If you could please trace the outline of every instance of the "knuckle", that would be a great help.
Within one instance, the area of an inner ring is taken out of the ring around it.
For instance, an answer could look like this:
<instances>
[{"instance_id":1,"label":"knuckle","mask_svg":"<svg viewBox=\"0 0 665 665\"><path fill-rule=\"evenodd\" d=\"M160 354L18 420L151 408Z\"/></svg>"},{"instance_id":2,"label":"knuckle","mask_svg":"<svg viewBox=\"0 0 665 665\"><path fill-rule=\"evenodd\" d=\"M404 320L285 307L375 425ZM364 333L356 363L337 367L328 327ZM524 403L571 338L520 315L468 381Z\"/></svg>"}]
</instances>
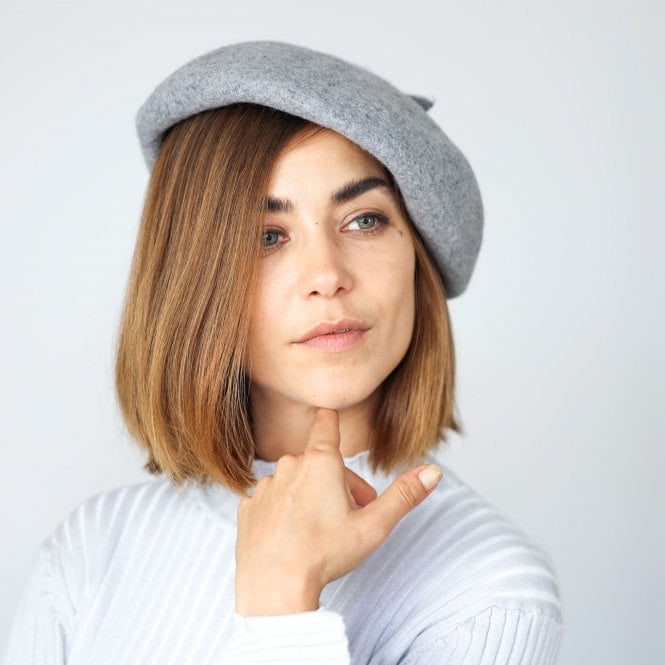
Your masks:
<instances>
[{"instance_id":1,"label":"knuckle","mask_svg":"<svg viewBox=\"0 0 665 665\"><path fill-rule=\"evenodd\" d=\"M275 472L280 471L284 471L293 468L297 460L296 456L289 454L285 454L280 457L277 461L275 468Z\"/></svg>"},{"instance_id":2,"label":"knuckle","mask_svg":"<svg viewBox=\"0 0 665 665\"><path fill-rule=\"evenodd\" d=\"M243 514L248 510L251 499L251 497L247 496L243 496L245 497L242 497L239 503L237 508L238 514Z\"/></svg>"},{"instance_id":3,"label":"knuckle","mask_svg":"<svg viewBox=\"0 0 665 665\"><path fill-rule=\"evenodd\" d=\"M264 476L257 481L254 492L255 495L265 490L270 483L273 476Z\"/></svg>"},{"instance_id":4,"label":"knuckle","mask_svg":"<svg viewBox=\"0 0 665 665\"><path fill-rule=\"evenodd\" d=\"M399 482L396 487L400 499L407 507L412 508L416 506L420 501L420 496L413 486L407 482Z\"/></svg>"},{"instance_id":5,"label":"knuckle","mask_svg":"<svg viewBox=\"0 0 665 665\"><path fill-rule=\"evenodd\" d=\"M326 446L319 446L314 444L308 446L304 452L306 458L311 461L324 461L332 457L330 448Z\"/></svg>"}]
</instances>

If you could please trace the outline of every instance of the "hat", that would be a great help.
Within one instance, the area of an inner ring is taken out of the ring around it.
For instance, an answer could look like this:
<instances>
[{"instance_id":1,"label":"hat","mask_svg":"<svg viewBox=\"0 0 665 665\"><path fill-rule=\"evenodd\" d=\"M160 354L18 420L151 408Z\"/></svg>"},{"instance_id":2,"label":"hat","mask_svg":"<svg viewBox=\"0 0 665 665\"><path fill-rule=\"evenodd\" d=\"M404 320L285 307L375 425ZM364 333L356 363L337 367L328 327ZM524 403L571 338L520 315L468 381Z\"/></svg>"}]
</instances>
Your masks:
<instances>
[{"instance_id":1,"label":"hat","mask_svg":"<svg viewBox=\"0 0 665 665\"><path fill-rule=\"evenodd\" d=\"M448 298L456 297L466 289L477 258L482 238L483 210L480 192L473 172L467 160L427 112L434 103L425 97L403 93L386 80L367 69L332 55L285 42L261 40L230 44L201 55L178 68L158 85L139 109L135 120L142 151L149 170L153 167L165 132L176 123L199 112L239 102L248 102L271 107L303 118L338 132L368 152L390 170L400 190L410 217L433 257L443 280Z\"/></svg>"}]
</instances>

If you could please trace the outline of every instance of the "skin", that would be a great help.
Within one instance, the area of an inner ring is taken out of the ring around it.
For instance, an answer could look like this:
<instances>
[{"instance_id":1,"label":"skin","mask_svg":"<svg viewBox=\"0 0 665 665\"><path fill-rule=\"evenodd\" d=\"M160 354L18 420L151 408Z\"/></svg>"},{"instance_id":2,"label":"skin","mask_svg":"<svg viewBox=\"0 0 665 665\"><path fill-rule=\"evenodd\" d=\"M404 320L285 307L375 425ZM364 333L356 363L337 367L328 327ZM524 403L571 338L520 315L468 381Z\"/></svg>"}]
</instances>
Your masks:
<instances>
[{"instance_id":1,"label":"skin","mask_svg":"<svg viewBox=\"0 0 665 665\"><path fill-rule=\"evenodd\" d=\"M236 611L245 616L316 610L323 586L354 569L385 540L398 521L432 492L416 475L425 467L416 467L399 476L380 497L368 483L344 466L344 458L368 448L371 417L380 385L405 355L412 337L415 311L414 273L415 253L408 226L388 188L374 187L344 202L331 204L331 194L354 180L373 177L386 179L383 169L373 157L337 133L327 130L315 136L288 144L275 163L269 183L270 198L290 201L290 211L267 211L259 283L251 317L249 349L250 399L258 457L278 462L274 474L260 479L253 496L244 497L239 503L236 551ZM297 342L320 322L335 322L347 318L360 320L366 329L357 344L342 351L316 348Z\"/></svg>"}]
</instances>

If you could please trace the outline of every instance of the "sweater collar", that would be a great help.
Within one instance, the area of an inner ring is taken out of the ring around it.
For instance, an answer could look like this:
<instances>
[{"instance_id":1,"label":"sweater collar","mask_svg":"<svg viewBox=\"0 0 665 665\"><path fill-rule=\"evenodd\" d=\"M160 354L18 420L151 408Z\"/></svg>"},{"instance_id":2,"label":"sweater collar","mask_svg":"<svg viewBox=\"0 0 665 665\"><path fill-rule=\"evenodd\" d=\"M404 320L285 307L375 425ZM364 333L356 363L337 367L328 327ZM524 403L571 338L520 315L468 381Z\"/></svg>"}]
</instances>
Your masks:
<instances>
[{"instance_id":1,"label":"sweater collar","mask_svg":"<svg viewBox=\"0 0 665 665\"><path fill-rule=\"evenodd\" d=\"M410 466L404 466L393 469L390 473L386 473L379 469L374 473L369 462L370 449L367 449L353 455L343 457L344 465L368 482L380 495L399 474L407 470ZM252 464L252 470L257 480L269 475L273 475L278 461L266 461L255 457Z\"/></svg>"},{"instance_id":2,"label":"sweater collar","mask_svg":"<svg viewBox=\"0 0 665 665\"><path fill-rule=\"evenodd\" d=\"M367 449L353 455L343 457L344 461L344 465L364 477L364 475L370 468L368 461L370 451ZM268 461L258 458L254 458L252 465L252 470L256 478L259 479L269 475L273 475L278 461Z\"/></svg>"},{"instance_id":3,"label":"sweater collar","mask_svg":"<svg viewBox=\"0 0 665 665\"><path fill-rule=\"evenodd\" d=\"M195 484L191 491L218 516L232 523L236 523L236 512L240 497L225 486L213 483L206 485ZM343 457L345 466L353 471L371 485L380 495L398 475L409 467L397 468L387 474L380 470L373 472L369 462L369 448L354 455ZM270 461L254 458L251 468L257 480L274 473L278 461Z\"/></svg>"},{"instance_id":4,"label":"sweater collar","mask_svg":"<svg viewBox=\"0 0 665 665\"><path fill-rule=\"evenodd\" d=\"M223 485L214 483L210 485L203 485L195 484L191 489L218 516L232 523L236 523L236 511L241 497ZM373 487L378 494L382 494L399 474L407 470L409 466L398 467L387 473L380 470L373 471L369 461L369 450L364 450L344 458L344 465L356 473ZM252 461L252 471L257 480L274 474L277 463L257 458ZM427 454L421 462L432 462L439 463L434 458Z\"/></svg>"}]
</instances>

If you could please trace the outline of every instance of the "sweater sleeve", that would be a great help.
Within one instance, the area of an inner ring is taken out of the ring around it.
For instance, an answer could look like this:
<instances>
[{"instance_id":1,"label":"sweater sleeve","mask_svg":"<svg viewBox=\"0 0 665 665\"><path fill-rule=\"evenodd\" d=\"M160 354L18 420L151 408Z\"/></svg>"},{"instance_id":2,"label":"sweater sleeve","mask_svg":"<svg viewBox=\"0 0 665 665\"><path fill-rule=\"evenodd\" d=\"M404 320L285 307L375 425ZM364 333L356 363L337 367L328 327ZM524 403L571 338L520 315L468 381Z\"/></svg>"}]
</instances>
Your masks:
<instances>
[{"instance_id":1,"label":"sweater sleeve","mask_svg":"<svg viewBox=\"0 0 665 665\"><path fill-rule=\"evenodd\" d=\"M441 632L434 626L420 634L410 646L400 665L556 665L563 627L557 616L535 611L529 611L493 606L461 624L450 632Z\"/></svg>"},{"instance_id":2,"label":"sweater sleeve","mask_svg":"<svg viewBox=\"0 0 665 665\"><path fill-rule=\"evenodd\" d=\"M340 614L321 605L314 611L268 616L256 616L244 617L233 610L233 625L231 637L226 645L222 665L267 664L271 663L284 665L308 663L315 663L319 665L350 665L350 657L344 620Z\"/></svg>"},{"instance_id":3,"label":"sweater sleeve","mask_svg":"<svg viewBox=\"0 0 665 665\"><path fill-rule=\"evenodd\" d=\"M59 573L60 569L53 541L49 539L43 543L33 563L21 593L10 630L8 640L0 657L1 665L64 665L67 661L67 655L73 623L73 613L63 576Z\"/></svg>"}]
</instances>

